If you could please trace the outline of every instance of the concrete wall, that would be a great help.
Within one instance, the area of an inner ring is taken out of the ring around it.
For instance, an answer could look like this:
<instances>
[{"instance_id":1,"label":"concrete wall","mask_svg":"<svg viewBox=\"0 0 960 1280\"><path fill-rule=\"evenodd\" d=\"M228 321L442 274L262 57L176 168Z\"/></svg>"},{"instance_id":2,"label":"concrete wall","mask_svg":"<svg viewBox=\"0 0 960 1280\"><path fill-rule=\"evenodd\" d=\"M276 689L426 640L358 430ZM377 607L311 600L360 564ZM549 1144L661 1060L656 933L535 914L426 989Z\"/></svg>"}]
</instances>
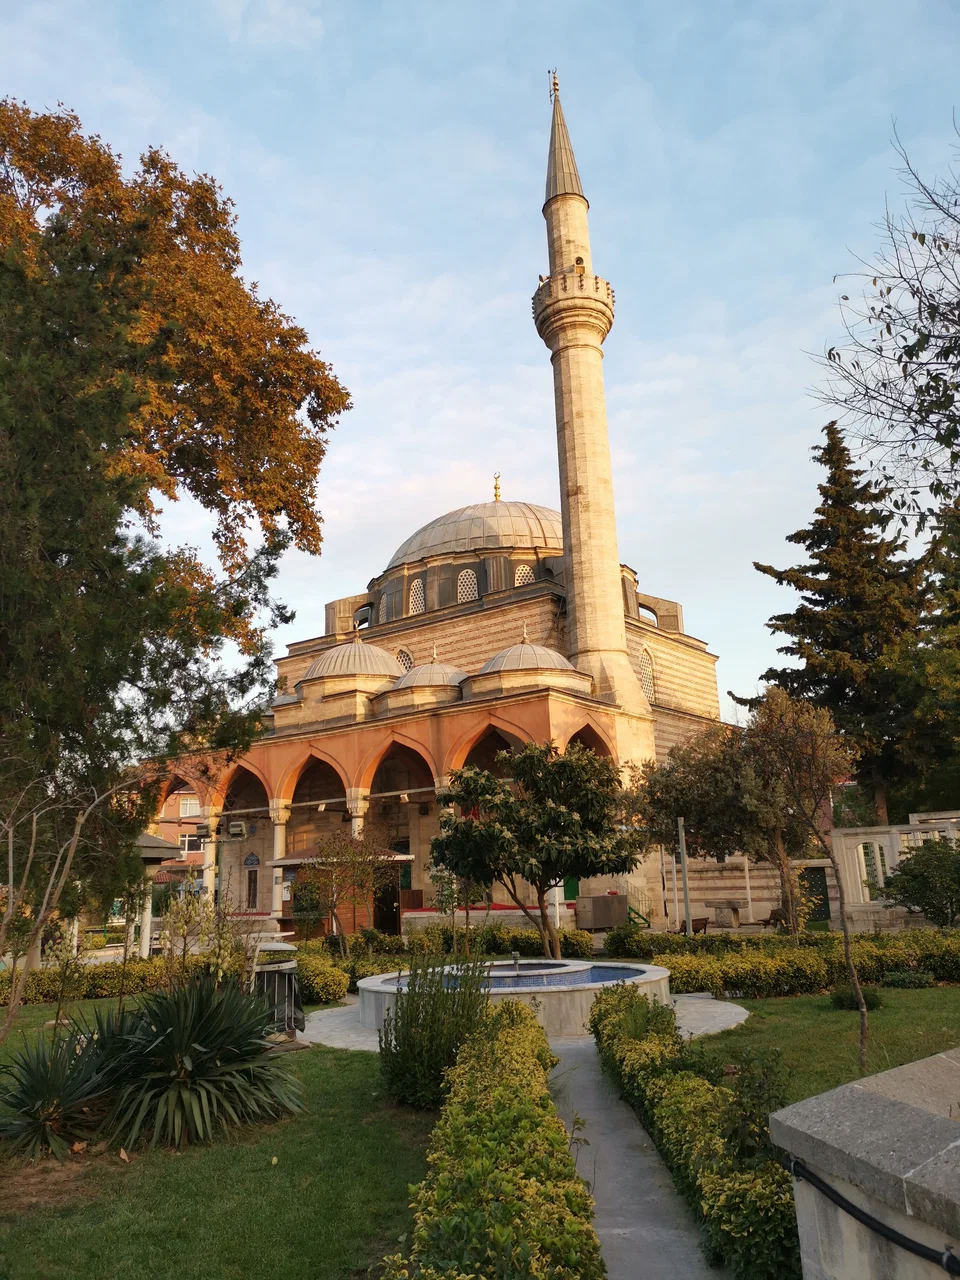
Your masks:
<instances>
[{"instance_id":1,"label":"concrete wall","mask_svg":"<svg viewBox=\"0 0 960 1280\"><path fill-rule=\"evenodd\" d=\"M950 1247L960 1257L960 1130L956 1118L960 1092L960 1050L952 1050L839 1088L784 1109L771 1116L772 1139L860 1209L909 1238L941 1253ZM802 1178L794 1182L804 1280L931 1280L945 1273L940 1265L916 1257L861 1223Z\"/></svg>"}]
</instances>

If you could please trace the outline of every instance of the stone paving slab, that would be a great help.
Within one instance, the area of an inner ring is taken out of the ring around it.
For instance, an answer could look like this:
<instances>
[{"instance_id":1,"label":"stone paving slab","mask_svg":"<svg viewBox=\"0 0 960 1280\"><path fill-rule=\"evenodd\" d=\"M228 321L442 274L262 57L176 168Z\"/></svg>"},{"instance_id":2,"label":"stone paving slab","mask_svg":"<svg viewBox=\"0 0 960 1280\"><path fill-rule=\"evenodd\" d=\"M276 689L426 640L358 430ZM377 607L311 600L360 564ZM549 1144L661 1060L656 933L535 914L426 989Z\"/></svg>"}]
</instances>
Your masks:
<instances>
[{"instance_id":1,"label":"stone paving slab","mask_svg":"<svg viewBox=\"0 0 960 1280\"><path fill-rule=\"evenodd\" d=\"M376 1031L361 1027L359 1021L359 998L355 995L347 995L343 1006L315 1011L307 1016L302 1039L332 1047L374 1051L378 1051L378 1037ZM674 996L679 1028L684 1036L697 1036L715 1033L737 1025L746 1019L748 1011L741 1006L727 1001L717 1001L708 996L694 995ZM583 1037L584 1043L592 1043L591 1037Z\"/></svg>"}]
</instances>

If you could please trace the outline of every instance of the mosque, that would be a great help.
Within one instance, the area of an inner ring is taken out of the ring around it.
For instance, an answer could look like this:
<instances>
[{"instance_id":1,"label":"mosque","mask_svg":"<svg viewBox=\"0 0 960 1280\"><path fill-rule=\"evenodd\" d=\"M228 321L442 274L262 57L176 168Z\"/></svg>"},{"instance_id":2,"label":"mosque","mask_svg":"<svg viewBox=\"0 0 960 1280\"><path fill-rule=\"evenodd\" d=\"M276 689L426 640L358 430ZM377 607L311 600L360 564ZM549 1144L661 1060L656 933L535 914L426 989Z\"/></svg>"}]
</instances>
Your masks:
<instances>
[{"instance_id":1,"label":"mosque","mask_svg":"<svg viewBox=\"0 0 960 1280\"><path fill-rule=\"evenodd\" d=\"M182 864L193 865L207 890L228 894L239 912L289 925L292 881L325 832L349 822L354 833L373 818L387 827L397 856L397 882L351 922L399 932L400 912L430 907L429 844L440 828L435 794L452 771L468 764L491 768L496 752L529 741L582 742L624 764L658 757L720 715L714 661L704 642L685 633L680 603L646 594L636 572L619 559L602 366L602 346L614 322L614 290L593 268L584 194L555 82L544 206L549 268L533 295L533 318L553 366L561 510L501 498L497 482L492 499L439 515L409 536L363 590L325 605L325 635L294 642L277 662L281 691L272 704L265 732L241 761L210 783L172 781L153 831L180 846ZM639 894L654 870L642 866L635 875ZM584 885L565 887L571 899Z\"/></svg>"}]
</instances>

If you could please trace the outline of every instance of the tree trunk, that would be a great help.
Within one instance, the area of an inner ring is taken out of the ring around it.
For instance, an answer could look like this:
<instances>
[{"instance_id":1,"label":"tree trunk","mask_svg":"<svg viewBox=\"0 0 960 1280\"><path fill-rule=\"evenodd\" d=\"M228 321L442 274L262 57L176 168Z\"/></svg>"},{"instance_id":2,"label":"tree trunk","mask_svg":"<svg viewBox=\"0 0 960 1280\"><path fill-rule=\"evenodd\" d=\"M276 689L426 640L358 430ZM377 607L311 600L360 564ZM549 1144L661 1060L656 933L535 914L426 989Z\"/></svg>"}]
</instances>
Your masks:
<instances>
[{"instance_id":1,"label":"tree trunk","mask_svg":"<svg viewBox=\"0 0 960 1280\"><path fill-rule=\"evenodd\" d=\"M879 770L875 768L871 775L871 785L875 822L879 826L885 826L889 824L887 798L885 781Z\"/></svg>"},{"instance_id":2,"label":"tree trunk","mask_svg":"<svg viewBox=\"0 0 960 1280\"><path fill-rule=\"evenodd\" d=\"M544 948L545 958L560 959L560 943L558 934L551 918L545 891L538 888L537 895L541 921L541 931Z\"/></svg>"},{"instance_id":3,"label":"tree trunk","mask_svg":"<svg viewBox=\"0 0 960 1280\"><path fill-rule=\"evenodd\" d=\"M838 862L831 848L827 846L825 841L821 841L833 868L838 890L838 900L843 938L845 963L858 1006L860 1026L858 1052L858 1068L861 1075L866 1072L866 1054L868 1035L868 1013L859 979L852 956L849 924L846 914L845 892Z\"/></svg>"},{"instance_id":4,"label":"tree trunk","mask_svg":"<svg viewBox=\"0 0 960 1280\"><path fill-rule=\"evenodd\" d=\"M785 925L796 942L799 934L799 925L796 880L792 866L784 845L782 830L778 826L774 834L775 862L781 882L781 902L785 917Z\"/></svg>"},{"instance_id":5,"label":"tree trunk","mask_svg":"<svg viewBox=\"0 0 960 1280\"><path fill-rule=\"evenodd\" d=\"M469 931L470 925L470 896L468 892L465 901L465 928L464 949L465 957L469 959L470 953Z\"/></svg>"}]
</instances>

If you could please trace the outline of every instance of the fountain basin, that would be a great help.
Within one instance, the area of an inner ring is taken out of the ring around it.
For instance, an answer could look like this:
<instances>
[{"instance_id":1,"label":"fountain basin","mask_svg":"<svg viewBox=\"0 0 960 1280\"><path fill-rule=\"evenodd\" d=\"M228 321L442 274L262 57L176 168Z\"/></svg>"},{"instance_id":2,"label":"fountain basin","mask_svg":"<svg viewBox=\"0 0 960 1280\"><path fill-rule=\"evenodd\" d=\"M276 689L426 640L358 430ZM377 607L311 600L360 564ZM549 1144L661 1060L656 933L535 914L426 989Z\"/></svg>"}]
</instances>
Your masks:
<instances>
[{"instance_id":1,"label":"fountain basin","mask_svg":"<svg viewBox=\"0 0 960 1280\"><path fill-rule=\"evenodd\" d=\"M649 999L665 1004L670 1002L669 970L658 966L599 961L537 959L521 961L498 961L490 963L487 984L491 1003L513 998L532 1007L548 1036L580 1036L588 1034L587 1023L591 1006L597 992L614 983L621 981L640 987ZM407 979L405 974L396 972L362 979L358 982L361 1027L380 1030L385 1015L405 994ZM447 966L454 982L456 966Z\"/></svg>"}]
</instances>

